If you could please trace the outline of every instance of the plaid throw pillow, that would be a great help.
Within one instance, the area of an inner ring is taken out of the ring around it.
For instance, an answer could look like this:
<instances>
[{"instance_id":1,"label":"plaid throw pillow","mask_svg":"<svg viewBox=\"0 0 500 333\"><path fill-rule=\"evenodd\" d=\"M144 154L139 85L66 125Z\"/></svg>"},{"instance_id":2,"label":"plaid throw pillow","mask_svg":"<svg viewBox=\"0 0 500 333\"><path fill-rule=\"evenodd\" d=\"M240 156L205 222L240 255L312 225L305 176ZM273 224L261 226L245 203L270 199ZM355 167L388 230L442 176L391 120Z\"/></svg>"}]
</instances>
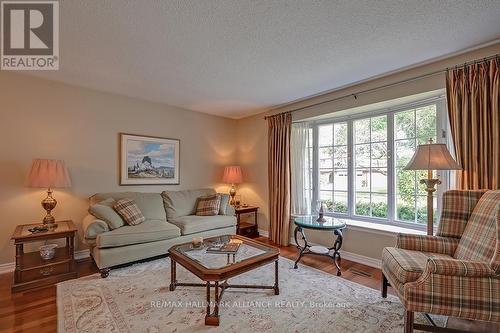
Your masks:
<instances>
[{"instance_id":1,"label":"plaid throw pillow","mask_svg":"<svg viewBox=\"0 0 500 333\"><path fill-rule=\"evenodd\" d=\"M134 200L125 198L123 199L117 200L113 207L116 211L123 219L127 224L132 225L137 225L145 221L145 217L144 216L137 205Z\"/></svg>"},{"instance_id":2,"label":"plaid throw pillow","mask_svg":"<svg viewBox=\"0 0 500 333\"><path fill-rule=\"evenodd\" d=\"M209 216L218 215L219 213L221 198L220 194L214 194L209 196L199 197L197 201L196 214L196 215L201 216Z\"/></svg>"}]
</instances>

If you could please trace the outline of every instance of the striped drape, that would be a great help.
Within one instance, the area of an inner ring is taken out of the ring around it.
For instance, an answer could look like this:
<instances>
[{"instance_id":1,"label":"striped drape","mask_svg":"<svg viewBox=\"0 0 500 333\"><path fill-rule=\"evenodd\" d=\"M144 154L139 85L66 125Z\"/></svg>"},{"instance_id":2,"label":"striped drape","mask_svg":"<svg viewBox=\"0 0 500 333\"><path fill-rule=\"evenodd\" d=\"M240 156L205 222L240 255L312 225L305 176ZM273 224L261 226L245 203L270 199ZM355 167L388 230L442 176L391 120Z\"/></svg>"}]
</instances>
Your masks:
<instances>
[{"instance_id":1,"label":"striped drape","mask_svg":"<svg viewBox=\"0 0 500 333\"><path fill-rule=\"evenodd\" d=\"M269 235L270 240L280 245L285 246L289 245L290 203L290 168L291 164L290 157L290 141L292 117L290 113L283 113L268 118L268 173L270 230Z\"/></svg>"},{"instance_id":2,"label":"striped drape","mask_svg":"<svg viewBox=\"0 0 500 333\"><path fill-rule=\"evenodd\" d=\"M457 160L464 169L456 172L456 182L457 188L466 190L483 189L500 189L500 119L499 108L500 94L499 90L500 78L499 67L500 59L498 58L473 64L447 71L446 79L448 110L451 128L451 132L455 147Z\"/></svg>"}]
</instances>

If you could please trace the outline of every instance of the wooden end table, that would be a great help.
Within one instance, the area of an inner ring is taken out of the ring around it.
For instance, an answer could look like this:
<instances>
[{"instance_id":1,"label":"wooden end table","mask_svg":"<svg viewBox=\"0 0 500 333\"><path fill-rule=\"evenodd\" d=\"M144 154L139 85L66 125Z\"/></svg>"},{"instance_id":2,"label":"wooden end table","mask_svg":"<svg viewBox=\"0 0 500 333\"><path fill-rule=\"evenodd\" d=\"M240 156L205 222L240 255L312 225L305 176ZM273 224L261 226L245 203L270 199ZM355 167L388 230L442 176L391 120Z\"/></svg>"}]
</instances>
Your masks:
<instances>
[{"instance_id":1,"label":"wooden end table","mask_svg":"<svg viewBox=\"0 0 500 333\"><path fill-rule=\"evenodd\" d=\"M202 248L193 248L190 243L175 245L169 249L169 253L171 261L171 276L170 291L174 291L178 286L191 287L206 287L206 308L205 325L219 326L219 309L222 296L226 289L233 288L268 289L273 290L275 295L279 295L279 282L278 271L279 249L267 245L238 235L227 235L205 239ZM273 262L274 262L274 285L245 285L228 283L228 279ZM206 253L206 248L214 243L231 242L242 242L236 255ZM201 279L205 283L194 283L178 282L176 274L176 264L180 265ZM214 301L211 300L211 291L214 287Z\"/></svg>"},{"instance_id":2,"label":"wooden end table","mask_svg":"<svg viewBox=\"0 0 500 333\"><path fill-rule=\"evenodd\" d=\"M258 227L257 220L257 215L259 207L253 206L249 206L245 207L241 206L239 207L235 207L235 214L237 218L237 234L247 237L254 238L259 237ZM253 223L246 221L242 221L240 217L244 214L254 214L254 219Z\"/></svg>"},{"instance_id":3,"label":"wooden end table","mask_svg":"<svg viewBox=\"0 0 500 333\"><path fill-rule=\"evenodd\" d=\"M38 233L32 233L27 230L39 224L34 224L18 225L13 233L12 238L16 247L16 262L14 274L14 282L12 286L12 292L48 286L65 280L77 277L74 256L74 240L77 229L71 220L65 221L56 221L57 227L52 230ZM41 259L39 251L24 253L24 244L32 242L50 240L60 238L66 238L66 246L56 248L55 258L48 260Z\"/></svg>"}]
</instances>

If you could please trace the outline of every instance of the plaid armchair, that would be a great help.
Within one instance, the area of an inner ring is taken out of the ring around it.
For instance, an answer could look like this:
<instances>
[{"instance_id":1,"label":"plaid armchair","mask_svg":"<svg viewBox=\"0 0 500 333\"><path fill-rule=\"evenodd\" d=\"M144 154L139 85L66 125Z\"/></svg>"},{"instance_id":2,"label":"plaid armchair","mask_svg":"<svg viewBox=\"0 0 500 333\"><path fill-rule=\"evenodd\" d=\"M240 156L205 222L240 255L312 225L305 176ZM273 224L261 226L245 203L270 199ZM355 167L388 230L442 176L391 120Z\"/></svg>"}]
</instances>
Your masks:
<instances>
[{"instance_id":1,"label":"plaid armchair","mask_svg":"<svg viewBox=\"0 0 500 333\"><path fill-rule=\"evenodd\" d=\"M430 330L431 327L413 323L414 312L429 313L476 320L500 322L500 190L491 190L463 191L453 190L444 193L442 214L436 236L398 234L396 247L385 247L382 254L382 296L387 297L387 285L391 285L404 305L406 311L405 318L405 333L413 332L413 329Z\"/></svg>"}]
</instances>

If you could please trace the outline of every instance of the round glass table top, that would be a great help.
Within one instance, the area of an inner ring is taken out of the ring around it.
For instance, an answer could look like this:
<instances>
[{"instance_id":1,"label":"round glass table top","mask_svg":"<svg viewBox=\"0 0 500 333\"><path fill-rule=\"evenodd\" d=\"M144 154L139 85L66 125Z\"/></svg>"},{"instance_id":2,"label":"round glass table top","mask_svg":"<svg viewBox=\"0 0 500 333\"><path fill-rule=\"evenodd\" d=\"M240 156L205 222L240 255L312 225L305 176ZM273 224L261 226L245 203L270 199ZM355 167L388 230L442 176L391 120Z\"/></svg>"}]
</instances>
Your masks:
<instances>
[{"instance_id":1,"label":"round glass table top","mask_svg":"<svg viewBox=\"0 0 500 333\"><path fill-rule=\"evenodd\" d=\"M325 216L325 222L317 222L318 216L309 216L300 216L294 217L294 224L301 227L311 229L328 230L344 229L346 226L345 220L334 217Z\"/></svg>"}]
</instances>

